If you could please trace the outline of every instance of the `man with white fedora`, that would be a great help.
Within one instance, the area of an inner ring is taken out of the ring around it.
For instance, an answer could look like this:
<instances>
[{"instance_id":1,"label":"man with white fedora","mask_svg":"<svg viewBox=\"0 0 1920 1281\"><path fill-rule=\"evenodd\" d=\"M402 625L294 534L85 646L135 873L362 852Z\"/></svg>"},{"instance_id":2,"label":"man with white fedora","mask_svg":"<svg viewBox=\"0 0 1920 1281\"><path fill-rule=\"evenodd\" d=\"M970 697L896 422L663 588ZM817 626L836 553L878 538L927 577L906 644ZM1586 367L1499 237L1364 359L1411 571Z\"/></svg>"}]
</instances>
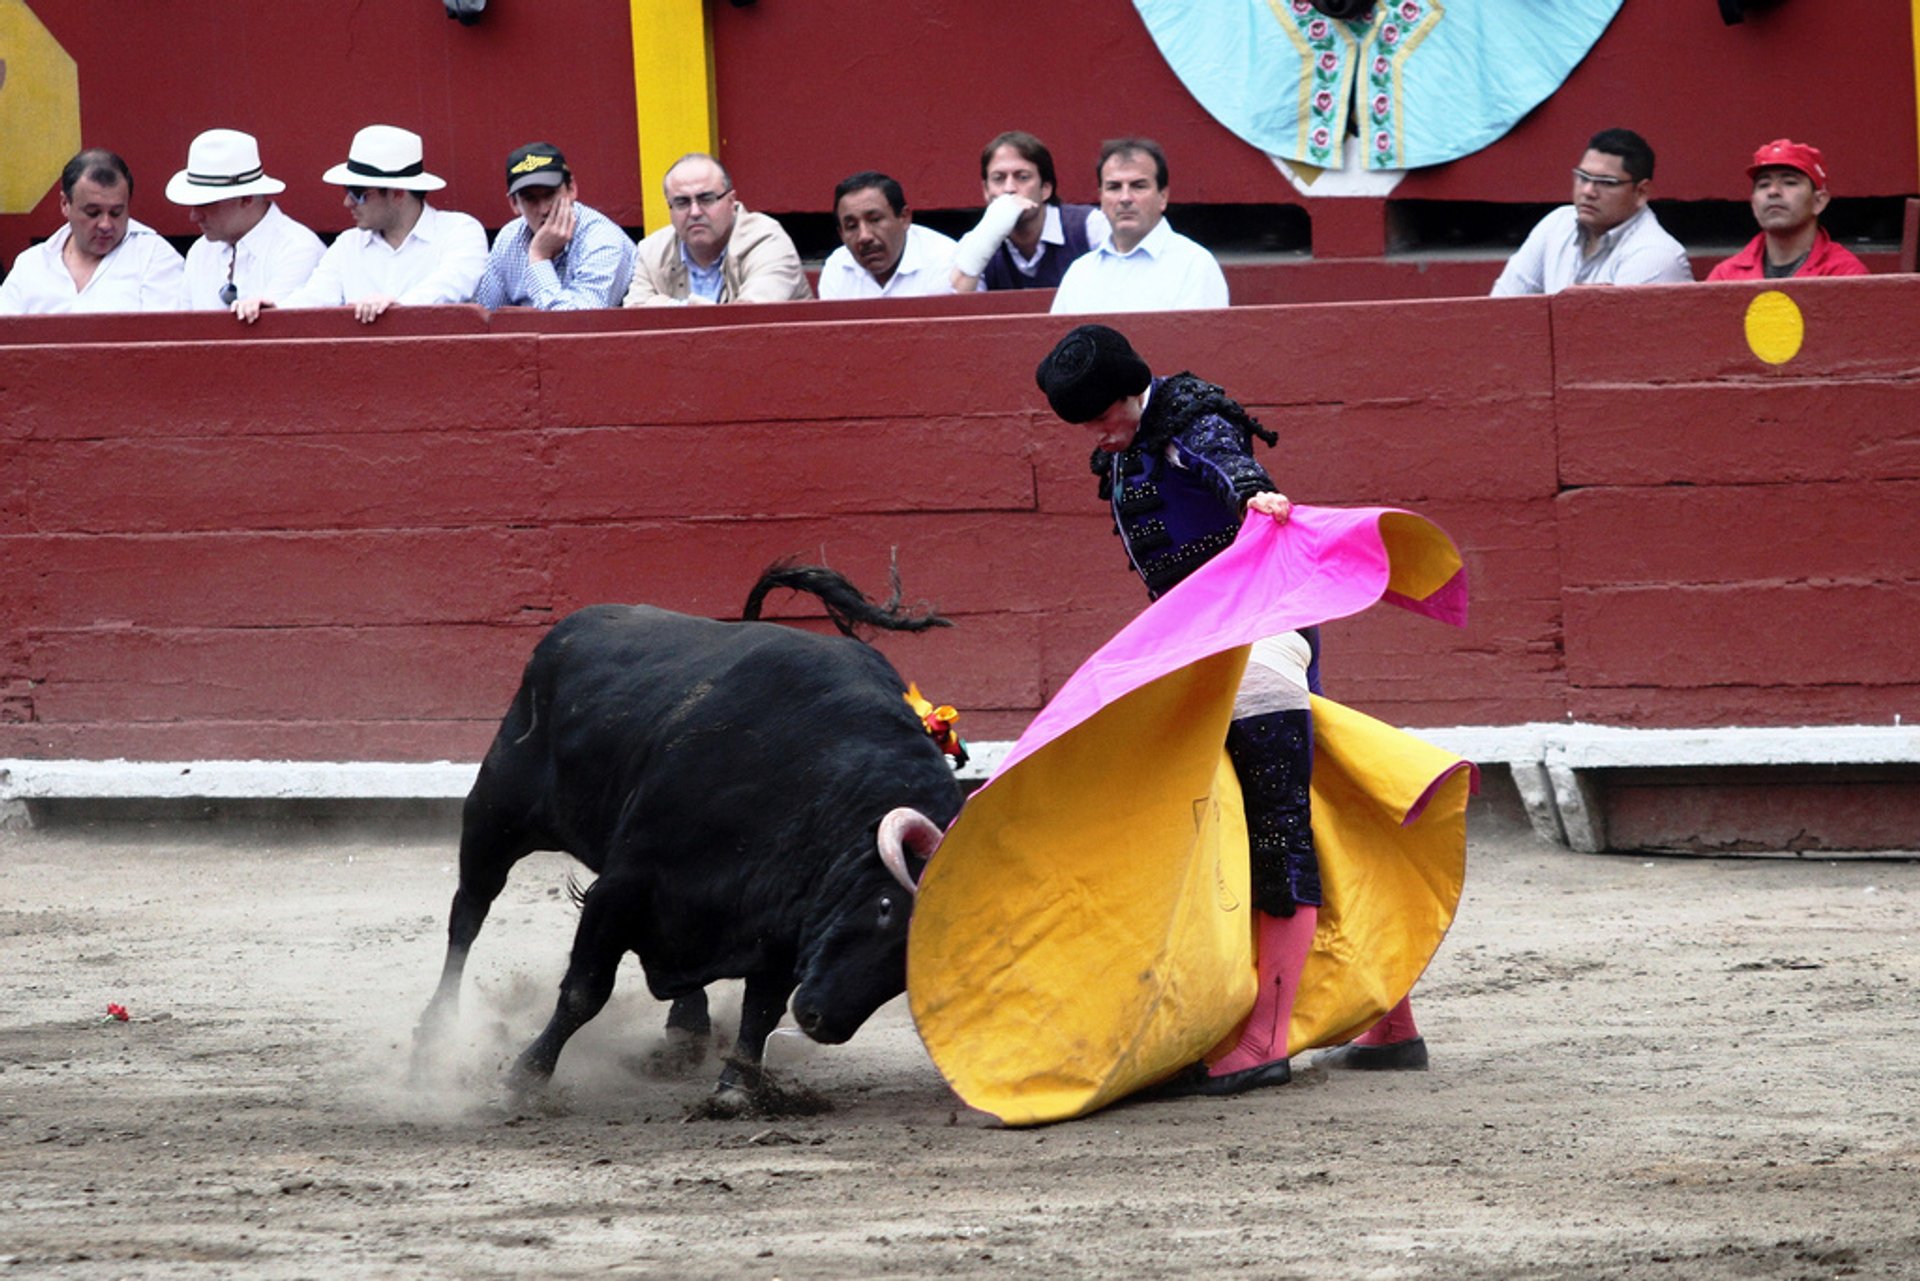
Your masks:
<instances>
[{"instance_id":1,"label":"man with white fedora","mask_svg":"<svg viewBox=\"0 0 1920 1281\"><path fill-rule=\"evenodd\" d=\"M282 211L270 197L285 190L285 183L264 174L255 137L233 129L212 129L198 135L190 144L186 168L173 176L165 191L170 202L190 208L190 218L203 232L186 253L182 307L187 310L231 309L241 296L275 298L288 295L306 282L326 249L317 235Z\"/></svg>"},{"instance_id":2,"label":"man with white fedora","mask_svg":"<svg viewBox=\"0 0 1920 1281\"><path fill-rule=\"evenodd\" d=\"M465 214L437 209L426 202L425 193L442 189L446 181L424 170L422 138L410 131L389 125L370 125L354 135L347 162L328 168L321 180L345 188L344 203L356 225L335 239L304 286L281 298L242 298L234 310L241 320L252 324L263 306L316 308L349 305L359 321L370 324L393 305L428 305L471 302L486 265L488 241L480 222Z\"/></svg>"}]
</instances>

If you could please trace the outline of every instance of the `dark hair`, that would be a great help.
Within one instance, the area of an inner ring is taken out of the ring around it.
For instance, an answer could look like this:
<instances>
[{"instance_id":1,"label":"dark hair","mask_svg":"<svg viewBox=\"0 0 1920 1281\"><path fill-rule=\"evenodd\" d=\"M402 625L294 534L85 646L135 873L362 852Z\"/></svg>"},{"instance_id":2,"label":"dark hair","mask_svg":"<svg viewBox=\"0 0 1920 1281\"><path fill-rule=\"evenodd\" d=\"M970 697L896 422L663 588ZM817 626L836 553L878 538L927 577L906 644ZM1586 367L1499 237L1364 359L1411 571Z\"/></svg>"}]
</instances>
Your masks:
<instances>
[{"instance_id":1,"label":"dark hair","mask_svg":"<svg viewBox=\"0 0 1920 1281\"><path fill-rule=\"evenodd\" d=\"M1588 142L1588 149L1618 157L1628 177L1636 182L1653 178L1656 159L1653 150L1641 136L1630 130L1619 128L1610 128L1595 134Z\"/></svg>"},{"instance_id":2,"label":"dark hair","mask_svg":"<svg viewBox=\"0 0 1920 1281\"><path fill-rule=\"evenodd\" d=\"M89 148L77 153L66 165L61 174L62 196L70 201L75 185L83 178L103 186L112 186L124 181L130 200L133 189L133 180L126 162L114 152L98 148Z\"/></svg>"},{"instance_id":3,"label":"dark hair","mask_svg":"<svg viewBox=\"0 0 1920 1281\"><path fill-rule=\"evenodd\" d=\"M1112 157L1142 154L1152 157L1155 165L1157 187L1163 189L1167 187L1169 174L1165 154L1158 143L1150 139L1138 137L1110 139L1103 143L1096 167L1096 189L1101 184L1105 165Z\"/></svg>"},{"instance_id":4,"label":"dark hair","mask_svg":"<svg viewBox=\"0 0 1920 1281\"><path fill-rule=\"evenodd\" d=\"M1059 197L1054 162L1049 149L1035 136L1025 131L1011 130L999 134L986 145L981 154L981 175L983 182L987 179L992 157L1001 147L1010 147L1035 166L1042 182L1052 189L1050 203L1059 204Z\"/></svg>"},{"instance_id":5,"label":"dark hair","mask_svg":"<svg viewBox=\"0 0 1920 1281\"><path fill-rule=\"evenodd\" d=\"M906 201L900 184L893 178L877 171L868 170L856 173L844 179L835 186L833 203L836 211L839 203L847 195L865 189L879 189L896 217L906 209Z\"/></svg>"}]
</instances>

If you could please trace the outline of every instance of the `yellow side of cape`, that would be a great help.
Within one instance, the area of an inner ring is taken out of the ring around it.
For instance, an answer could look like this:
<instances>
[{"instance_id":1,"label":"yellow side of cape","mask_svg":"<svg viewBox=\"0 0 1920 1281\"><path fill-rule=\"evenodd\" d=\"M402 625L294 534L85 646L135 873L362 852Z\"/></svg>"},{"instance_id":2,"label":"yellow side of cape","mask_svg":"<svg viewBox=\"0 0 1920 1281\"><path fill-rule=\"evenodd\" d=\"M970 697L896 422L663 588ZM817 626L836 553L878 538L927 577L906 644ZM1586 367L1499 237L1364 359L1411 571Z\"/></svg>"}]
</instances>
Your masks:
<instances>
[{"instance_id":1,"label":"yellow side of cape","mask_svg":"<svg viewBox=\"0 0 1920 1281\"><path fill-rule=\"evenodd\" d=\"M923 877L909 944L909 995L913 1015L933 1060L964 1101L1015 1126L1064 1120L1096 1110L1198 1060L1247 1016L1255 992L1246 828L1238 782L1222 746L1247 651L1240 647L1183 668L1138 689L1019 763L969 802ZM1464 811L1470 773L1458 758L1340 705L1316 698L1315 833L1326 900L1290 1028L1290 1052L1346 1038L1373 1022L1411 989L1451 922L1464 879ZM1432 789L1421 819L1404 829L1400 821Z\"/></svg>"}]
</instances>

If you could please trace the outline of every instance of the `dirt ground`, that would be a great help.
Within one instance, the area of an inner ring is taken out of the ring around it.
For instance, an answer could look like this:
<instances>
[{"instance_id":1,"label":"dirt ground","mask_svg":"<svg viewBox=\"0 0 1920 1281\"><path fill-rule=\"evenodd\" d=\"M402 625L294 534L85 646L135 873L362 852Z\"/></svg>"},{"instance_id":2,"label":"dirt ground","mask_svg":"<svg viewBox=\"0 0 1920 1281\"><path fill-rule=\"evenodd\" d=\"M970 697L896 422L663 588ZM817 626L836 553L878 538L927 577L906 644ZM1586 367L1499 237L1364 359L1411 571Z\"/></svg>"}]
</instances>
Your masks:
<instances>
[{"instance_id":1,"label":"dirt ground","mask_svg":"<svg viewBox=\"0 0 1920 1281\"><path fill-rule=\"evenodd\" d=\"M630 967L612 1005L563 1055L553 1096L535 1106L506 1099L498 1074L545 1021L572 929L563 857L539 855L520 865L475 949L452 1074L429 1089L408 1085L409 1034L437 975L453 878L451 834L147 824L0 832L0 1277L916 1277L920 1276L1430 1278L1920 1278L1920 862L1574 856L1499 818L1478 825L1466 903L1416 1003L1434 1058L1430 1074L1297 1076L1295 1084L1233 1099L1135 1104L1048 1129L1008 1131L959 1106L922 1052L900 1000L839 1048L777 1036L770 1052L783 1079L832 1101L822 1115L689 1123L718 1066L678 1080L647 1073L664 1013Z\"/></svg>"}]
</instances>

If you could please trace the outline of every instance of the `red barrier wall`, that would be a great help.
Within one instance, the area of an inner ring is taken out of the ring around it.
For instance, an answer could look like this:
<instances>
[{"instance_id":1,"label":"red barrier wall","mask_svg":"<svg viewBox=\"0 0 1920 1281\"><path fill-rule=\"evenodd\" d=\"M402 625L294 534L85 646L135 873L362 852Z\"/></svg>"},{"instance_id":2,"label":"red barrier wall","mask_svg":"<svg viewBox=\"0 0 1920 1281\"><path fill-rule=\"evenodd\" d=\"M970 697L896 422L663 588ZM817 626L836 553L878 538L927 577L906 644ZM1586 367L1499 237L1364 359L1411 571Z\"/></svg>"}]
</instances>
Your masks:
<instances>
[{"instance_id":1,"label":"red barrier wall","mask_svg":"<svg viewBox=\"0 0 1920 1281\"><path fill-rule=\"evenodd\" d=\"M881 303L722 309L691 329L624 312L562 318L450 308L394 312L369 333L343 313L271 313L244 335L221 316L9 319L0 328L0 757L471 759L481 751L542 628L582 603L642 600L709 615L734 614L757 570L781 555L824 560L877 589L895 548L909 593L934 599L959 627L883 644L905 674L966 712L970 737L1010 738L1087 652L1145 603L1092 492L1085 435L1050 418L1029 374L1064 322L958 300L916 302L905 320ZM1504 724L1566 717L1651 726L1879 721L1920 711L1915 602L1920 375L1911 358L1920 280L1790 282L1806 324L1803 350L1779 367L1753 356L1741 328L1755 285L1583 291L1547 298L1264 307L1125 318L1124 325L1156 369L1193 368L1230 388L1283 436L1268 467L1299 502L1409 505L1442 523L1463 547L1472 578L1473 622L1461 633L1387 607L1327 628L1329 691L1402 724Z\"/></svg>"}]
</instances>

